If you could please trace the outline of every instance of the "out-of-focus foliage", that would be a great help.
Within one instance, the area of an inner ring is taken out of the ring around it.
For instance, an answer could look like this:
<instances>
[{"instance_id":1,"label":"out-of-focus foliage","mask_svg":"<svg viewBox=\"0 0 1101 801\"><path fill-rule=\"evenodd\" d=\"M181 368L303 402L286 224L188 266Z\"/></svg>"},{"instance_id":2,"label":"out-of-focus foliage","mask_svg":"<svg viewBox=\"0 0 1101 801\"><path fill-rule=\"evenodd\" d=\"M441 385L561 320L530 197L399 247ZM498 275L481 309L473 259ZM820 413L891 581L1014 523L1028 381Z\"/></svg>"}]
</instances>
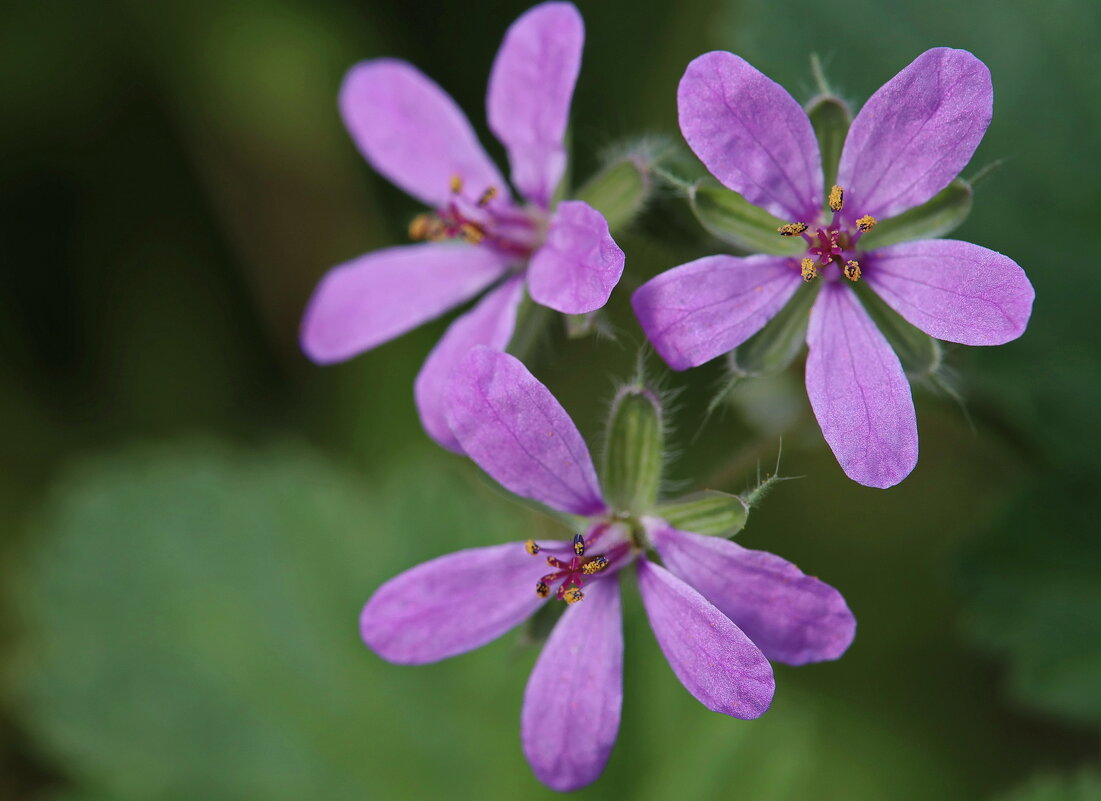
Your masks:
<instances>
[{"instance_id":1,"label":"out-of-focus foliage","mask_svg":"<svg viewBox=\"0 0 1101 801\"><path fill-rule=\"evenodd\" d=\"M0 229L6 276L0 298L0 407L8 439L0 458L0 568L9 591L1 602L0 797L87 801L163 798L555 798L530 777L517 741L519 705L539 626L435 667L389 667L359 645L354 620L369 593L394 572L450 550L557 531L554 520L520 511L426 441L412 406L412 379L447 318L341 366L312 367L294 343L299 315L314 283L330 265L403 240L416 205L367 167L341 127L334 100L344 70L358 59L388 55L412 60L456 97L498 162L504 162L483 121L485 82L502 32L529 0L413 5L395 0L162 0L8 3L0 27ZM968 47L990 67L996 92L994 122L966 176L1003 164L974 186L973 209L953 235L1002 251L1026 267L1038 296L1027 335L1006 347L942 349L965 407L915 388L923 454L905 484L881 493L846 482L823 444L804 397L799 352L769 349L759 371L795 358L788 370L741 383L711 416L707 405L725 376L721 361L661 380L679 393L669 412L673 490L744 492L783 440L782 484L754 510L738 542L777 552L843 590L860 623L855 645L839 663L779 669L775 708L748 724L706 712L676 683L627 587L626 701L621 737L604 778L581 798L988 799L1026 781L1015 801L1095 789L1096 778L1027 780L1039 770L1063 771L1097 754L1098 553L1101 351L1090 235L1100 214L1101 5L1091 0L847 0L832 4L751 0L578 0L588 35L571 124L571 181L582 187L620 141L678 141L675 90L686 63L715 47L738 52L805 103L819 92L808 58L820 54L831 87L856 109L878 86L928 46ZM680 191L664 186L618 239L629 256L624 281L598 320L575 321L613 336L567 340L557 319L531 340L531 364L594 442L616 379L628 378L641 337L626 300L642 279L725 246L703 232ZM704 171L690 160L673 171L692 182ZM291 439L312 444L271 448L245 444Z\"/></svg>"},{"instance_id":2,"label":"out-of-focus foliage","mask_svg":"<svg viewBox=\"0 0 1101 801\"><path fill-rule=\"evenodd\" d=\"M396 472L381 486L367 487L300 445L263 448L247 453L204 442L136 450L81 463L59 481L33 530L33 543L13 592L27 635L11 676L17 704L49 753L63 759L81 785L115 799L273 799L393 797L403 787L404 754L414 747L435 770L426 791L443 798L461 767L484 749L508 752L515 737L515 699L490 711L450 682L430 679L437 668L406 672L384 666L361 646L356 625L358 609L385 575L436 552L516 538L531 527L508 506L446 474L411 468ZM496 682L511 669L507 648L497 648L500 665L485 675ZM458 718L479 721L478 737L454 736Z\"/></svg>"},{"instance_id":3,"label":"out-of-focus foliage","mask_svg":"<svg viewBox=\"0 0 1101 801\"><path fill-rule=\"evenodd\" d=\"M961 573L962 583L970 590L964 628L980 645L1003 659L1008 667L1005 685L1018 703L1077 723L1101 726L1101 580L1101 549L1098 545L1098 521L1090 499L1080 496L1072 486L1049 482L1023 495L967 553Z\"/></svg>"},{"instance_id":4,"label":"out-of-focus foliage","mask_svg":"<svg viewBox=\"0 0 1101 801\"><path fill-rule=\"evenodd\" d=\"M1000 797L998 801L1101 801L1101 775L1094 770L1082 770L1076 773L1064 775L1056 774L1041 774Z\"/></svg>"}]
</instances>

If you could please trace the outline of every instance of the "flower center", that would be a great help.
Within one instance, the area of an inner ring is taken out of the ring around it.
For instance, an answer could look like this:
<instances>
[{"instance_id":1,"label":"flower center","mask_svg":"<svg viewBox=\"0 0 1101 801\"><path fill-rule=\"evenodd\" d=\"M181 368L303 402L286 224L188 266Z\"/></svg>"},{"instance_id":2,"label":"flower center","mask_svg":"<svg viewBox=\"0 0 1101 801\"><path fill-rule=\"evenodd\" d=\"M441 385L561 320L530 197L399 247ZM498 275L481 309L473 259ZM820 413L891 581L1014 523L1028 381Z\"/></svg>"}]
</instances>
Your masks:
<instances>
[{"instance_id":1,"label":"flower center","mask_svg":"<svg viewBox=\"0 0 1101 801\"><path fill-rule=\"evenodd\" d=\"M842 212L844 205L844 189L834 184L828 195L827 202L833 213L832 221L825 227L818 227L813 234L807 232L810 226L806 223L797 221L780 226L777 230L781 236L802 236L807 243L807 256L801 259L800 271L804 281L809 282L819 276L820 269L836 264L845 278L853 282L858 281L861 275L860 265L856 258L856 246L863 234L871 231L878 221L870 215L860 216L851 227L845 224Z\"/></svg>"},{"instance_id":2,"label":"flower center","mask_svg":"<svg viewBox=\"0 0 1101 801\"><path fill-rule=\"evenodd\" d=\"M591 530L588 540L580 533L576 534L570 546L544 547L532 540L525 542L526 551L534 556L546 551L546 563L556 570L541 577L535 585L536 594L544 598L549 597L553 588L557 598L568 604L574 604L584 599L582 588L586 582L600 577L611 565L629 554L630 546L626 541L615 541L615 536L605 537L613 527L609 524L601 524ZM606 552L598 554L591 553L598 542L605 540Z\"/></svg>"},{"instance_id":3,"label":"flower center","mask_svg":"<svg viewBox=\"0 0 1101 801\"><path fill-rule=\"evenodd\" d=\"M464 193L462 178L455 174L450 182L451 196L446 206L434 211L420 214L411 221L408 229L410 238L416 241L430 241L435 242L460 239L474 245L484 245L526 259L537 249L545 235L546 223L545 216L538 209L521 209L500 198L498 187L489 186L475 198Z\"/></svg>"}]
</instances>

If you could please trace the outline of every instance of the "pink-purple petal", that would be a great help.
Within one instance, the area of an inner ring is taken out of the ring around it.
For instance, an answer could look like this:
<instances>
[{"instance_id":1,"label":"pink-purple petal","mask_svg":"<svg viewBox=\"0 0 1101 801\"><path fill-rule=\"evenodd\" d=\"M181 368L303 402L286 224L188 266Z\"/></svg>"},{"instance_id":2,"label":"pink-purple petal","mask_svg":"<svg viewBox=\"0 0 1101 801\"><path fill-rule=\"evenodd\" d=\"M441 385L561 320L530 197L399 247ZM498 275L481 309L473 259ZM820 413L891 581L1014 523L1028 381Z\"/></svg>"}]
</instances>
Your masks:
<instances>
[{"instance_id":1,"label":"pink-purple petal","mask_svg":"<svg viewBox=\"0 0 1101 801\"><path fill-rule=\"evenodd\" d=\"M733 622L695 590L663 568L641 557L638 566L639 588L654 634L673 671L688 691L709 709L738 718L752 719L760 716L769 708L774 691L772 667L760 650Z\"/></svg>"},{"instance_id":2,"label":"pink-purple petal","mask_svg":"<svg viewBox=\"0 0 1101 801\"><path fill-rule=\"evenodd\" d=\"M814 577L807 576L793 564L771 553L747 549L725 538L678 531L664 524L651 531L651 538L667 569L695 589L738 626L769 659L795 665L835 659L841 656L853 640L856 622L844 599L837 590Z\"/></svg>"},{"instance_id":3,"label":"pink-purple petal","mask_svg":"<svg viewBox=\"0 0 1101 801\"><path fill-rule=\"evenodd\" d=\"M910 388L898 358L861 305L850 287L834 282L824 284L811 313L807 339L809 350L806 368L806 384L811 405L827 442L848 477L866 486L885 488L895 485L908 475L916 464L918 453L916 418Z\"/></svg>"},{"instance_id":4,"label":"pink-purple petal","mask_svg":"<svg viewBox=\"0 0 1101 801\"><path fill-rule=\"evenodd\" d=\"M926 201L951 182L972 157L992 118L993 93L989 69L969 51L936 48L926 51L884 85L864 105L850 127L839 164L838 181L846 190L846 214L891 217Z\"/></svg>"},{"instance_id":5,"label":"pink-purple petal","mask_svg":"<svg viewBox=\"0 0 1101 801\"><path fill-rule=\"evenodd\" d=\"M393 248L372 252L330 270L317 286L304 314L300 334L303 351L317 363L330 363L344 360L389 340L439 315L473 296L502 275L508 267L508 260L489 248L479 248L460 243L427 243Z\"/></svg>"},{"instance_id":6,"label":"pink-purple petal","mask_svg":"<svg viewBox=\"0 0 1101 801\"><path fill-rule=\"evenodd\" d=\"M546 566L526 551L523 542L459 551L421 564L389 580L376 591L364 607L360 619L361 635L366 644L384 659L399 664L423 664L440 660L477 648L497 638L532 614L544 601L535 593L535 585Z\"/></svg>"},{"instance_id":7,"label":"pink-purple petal","mask_svg":"<svg viewBox=\"0 0 1101 801\"><path fill-rule=\"evenodd\" d=\"M560 203L550 222L546 240L541 248L534 253L528 268L528 285L532 300L565 314L584 314L603 307L620 278L624 267L624 254L610 234L607 222L601 214L586 203L579 201L567 201Z\"/></svg>"},{"instance_id":8,"label":"pink-purple petal","mask_svg":"<svg viewBox=\"0 0 1101 801\"><path fill-rule=\"evenodd\" d=\"M450 181L456 175L462 180L467 195L476 198L488 187L495 187L503 198L508 198L508 189L502 177L483 149L467 118L447 93L415 67L403 61L385 58L358 63L347 73L340 91L339 104L346 127L360 150L374 168L400 188L430 206L437 207L446 204L451 194Z\"/></svg>"},{"instance_id":9,"label":"pink-purple petal","mask_svg":"<svg viewBox=\"0 0 1101 801\"><path fill-rule=\"evenodd\" d=\"M556 625L537 662L527 684L521 719L521 738L524 752L537 778L546 785L560 792L572 791L589 784L599 777L609 757L618 732L622 702L623 639L618 582L613 576L586 585L584 600L569 607Z\"/></svg>"},{"instance_id":10,"label":"pink-purple petal","mask_svg":"<svg viewBox=\"0 0 1101 801\"><path fill-rule=\"evenodd\" d=\"M510 491L558 510L585 516L599 514L605 507L589 450L572 420L546 387L541 383L513 356L484 347L472 349L453 373L444 395L446 415L452 431L463 450L485 471Z\"/></svg>"},{"instance_id":11,"label":"pink-purple petal","mask_svg":"<svg viewBox=\"0 0 1101 801\"><path fill-rule=\"evenodd\" d=\"M689 64L678 87L679 126L688 144L712 174L726 186L775 215L788 220L811 222L817 218L823 201L823 176L817 140L805 111L788 92L738 56L728 52L716 51L699 56Z\"/></svg>"},{"instance_id":12,"label":"pink-purple petal","mask_svg":"<svg viewBox=\"0 0 1101 801\"><path fill-rule=\"evenodd\" d=\"M800 285L798 267L788 258L760 255L743 258L716 254L674 268L653 278L637 290L632 297L632 305L646 335L657 351L673 369L682 370L699 365L735 348L763 327L785 304Z\"/></svg>"},{"instance_id":13,"label":"pink-purple petal","mask_svg":"<svg viewBox=\"0 0 1101 801\"><path fill-rule=\"evenodd\" d=\"M516 276L485 295L475 307L455 320L429 354L416 379L414 386L414 396L417 409L426 432L440 445L460 454L462 449L447 423L443 399L444 391L455 368L473 347L480 345L503 350L508 344L514 331L518 306L523 296L523 279Z\"/></svg>"},{"instance_id":14,"label":"pink-purple petal","mask_svg":"<svg viewBox=\"0 0 1101 801\"><path fill-rule=\"evenodd\" d=\"M487 100L489 127L508 150L513 184L530 201L546 208L564 173L567 159L564 141L574 87L579 73L584 36L584 25L580 14L570 2L547 2L534 7L523 14L511 25L497 54L490 77Z\"/></svg>"},{"instance_id":15,"label":"pink-purple petal","mask_svg":"<svg viewBox=\"0 0 1101 801\"><path fill-rule=\"evenodd\" d=\"M955 240L930 240L901 243L870 253L865 260L865 279L890 306L913 325L935 338L968 345L999 345L1020 337L1028 325L1035 293L1023 270L1009 257L974 244Z\"/></svg>"}]
</instances>

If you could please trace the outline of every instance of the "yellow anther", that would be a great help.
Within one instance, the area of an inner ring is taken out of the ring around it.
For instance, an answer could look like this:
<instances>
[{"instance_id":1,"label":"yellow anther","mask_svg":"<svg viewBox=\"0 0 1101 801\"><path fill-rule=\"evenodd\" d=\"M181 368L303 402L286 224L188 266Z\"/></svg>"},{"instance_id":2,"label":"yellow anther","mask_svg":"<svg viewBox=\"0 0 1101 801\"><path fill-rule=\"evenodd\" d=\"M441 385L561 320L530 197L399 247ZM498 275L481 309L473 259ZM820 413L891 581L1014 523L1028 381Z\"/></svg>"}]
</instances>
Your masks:
<instances>
[{"instance_id":1,"label":"yellow anther","mask_svg":"<svg viewBox=\"0 0 1101 801\"><path fill-rule=\"evenodd\" d=\"M577 556L583 556L585 552L585 542L582 534L578 533L573 537L573 549Z\"/></svg>"},{"instance_id":2,"label":"yellow anther","mask_svg":"<svg viewBox=\"0 0 1101 801\"><path fill-rule=\"evenodd\" d=\"M408 232L410 239L417 241L427 239L430 233L432 226L432 217L428 214L419 214L409 223Z\"/></svg>"},{"instance_id":3,"label":"yellow anther","mask_svg":"<svg viewBox=\"0 0 1101 801\"><path fill-rule=\"evenodd\" d=\"M454 174L450 179L450 189L453 194L458 194L462 191L463 183L462 177L458 174Z\"/></svg>"},{"instance_id":4,"label":"yellow anther","mask_svg":"<svg viewBox=\"0 0 1101 801\"><path fill-rule=\"evenodd\" d=\"M484 238L484 232L476 224L470 223L463 223L460 227L459 232L461 237L470 244L479 244Z\"/></svg>"},{"instance_id":5,"label":"yellow anther","mask_svg":"<svg viewBox=\"0 0 1101 801\"><path fill-rule=\"evenodd\" d=\"M794 222L780 226L777 230L780 235L785 237L798 236L807 230L808 226L806 223L800 222Z\"/></svg>"},{"instance_id":6,"label":"yellow anther","mask_svg":"<svg viewBox=\"0 0 1101 801\"><path fill-rule=\"evenodd\" d=\"M525 547L526 551L531 555L536 555L540 552L541 548L533 539L526 540Z\"/></svg>"},{"instance_id":7,"label":"yellow anther","mask_svg":"<svg viewBox=\"0 0 1101 801\"><path fill-rule=\"evenodd\" d=\"M548 597L549 593L549 586L544 582L541 581L536 583L536 593L539 597L544 598Z\"/></svg>"},{"instance_id":8,"label":"yellow anther","mask_svg":"<svg viewBox=\"0 0 1101 801\"><path fill-rule=\"evenodd\" d=\"M597 556L591 561L583 565L583 572L588 575L592 575L605 569L608 565L607 559L603 556Z\"/></svg>"},{"instance_id":9,"label":"yellow anther","mask_svg":"<svg viewBox=\"0 0 1101 801\"><path fill-rule=\"evenodd\" d=\"M867 233L873 229L877 223L877 219L870 215L866 215L856 220L856 225L858 230L863 233Z\"/></svg>"},{"instance_id":10,"label":"yellow anther","mask_svg":"<svg viewBox=\"0 0 1101 801\"><path fill-rule=\"evenodd\" d=\"M565 591L563 595L563 600L568 604L574 604L583 600L584 595L578 587L571 587Z\"/></svg>"},{"instance_id":11,"label":"yellow anther","mask_svg":"<svg viewBox=\"0 0 1101 801\"><path fill-rule=\"evenodd\" d=\"M854 282L858 281L861 275L860 264L855 260L850 260L843 266L843 273L846 278L851 281Z\"/></svg>"},{"instance_id":12,"label":"yellow anther","mask_svg":"<svg viewBox=\"0 0 1101 801\"><path fill-rule=\"evenodd\" d=\"M817 275L817 266L815 260L808 258L803 258L801 262L801 274L804 281L809 282L813 280Z\"/></svg>"},{"instance_id":13,"label":"yellow anther","mask_svg":"<svg viewBox=\"0 0 1101 801\"><path fill-rule=\"evenodd\" d=\"M828 204L831 209L836 212L842 210L844 203L844 191L842 187L838 185L833 185L829 193L828 200Z\"/></svg>"},{"instance_id":14,"label":"yellow anther","mask_svg":"<svg viewBox=\"0 0 1101 801\"><path fill-rule=\"evenodd\" d=\"M498 194L498 189L494 186L489 186L482 194L479 198L477 204L480 207L486 207Z\"/></svg>"}]
</instances>

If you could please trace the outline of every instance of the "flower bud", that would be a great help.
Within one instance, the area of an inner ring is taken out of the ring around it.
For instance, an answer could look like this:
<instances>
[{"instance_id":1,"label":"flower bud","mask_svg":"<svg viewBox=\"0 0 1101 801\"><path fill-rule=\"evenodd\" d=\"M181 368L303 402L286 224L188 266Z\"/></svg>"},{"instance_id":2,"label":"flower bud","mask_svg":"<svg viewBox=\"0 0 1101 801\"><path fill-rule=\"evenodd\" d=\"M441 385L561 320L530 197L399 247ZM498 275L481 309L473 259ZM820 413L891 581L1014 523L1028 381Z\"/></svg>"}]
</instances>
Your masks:
<instances>
[{"instance_id":1,"label":"flower bud","mask_svg":"<svg viewBox=\"0 0 1101 801\"><path fill-rule=\"evenodd\" d=\"M962 224L969 214L972 206L973 192L970 183L961 178L956 178L949 185L923 204L908 210L897 216L879 221L873 230L861 239L860 246L862 250L873 250L904 241L931 239L946 235Z\"/></svg>"},{"instance_id":2,"label":"flower bud","mask_svg":"<svg viewBox=\"0 0 1101 801\"><path fill-rule=\"evenodd\" d=\"M821 155L825 186L830 188L836 181L837 171L843 145L852 121L852 113L847 103L832 94L822 94L810 100L805 109L810 120L818 141Z\"/></svg>"},{"instance_id":3,"label":"flower bud","mask_svg":"<svg viewBox=\"0 0 1101 801\"><path fill-rule=\"evenodd\" d=\"M739 496L708 489L662 505L657 510L656 514L678 529L693 532L699 534L731 537L739 532L747 521L750 505Z\"/></svg>"},{"instance_id":4,"label":"flower bud","mask_svg":"<svg viewBox=\"0 0 1101 801\"><path fill-rule=\"evenodd\" d=\"M615 159L577 191L576 198L585 202L603 214L608 223L610 231L617 232L626 227L644 207L652 191L654 182L651 172L654 157L643 148L639 148L638 152L630 151Z\"/></svg>"},{"instance_id":5,"label":"flower bud","mask_svg":"<svg viewBox=\"0 0 1101 801\"><path fill-rule=\"evenodd\" d=\"M790 256L798 256L806 250L806 244L800 236L778 236L777 231L787 223L764 210L750 203L742 196L722 186L712 179L706 179L688 188L688 200L694 214L703 228L720 240L747 253L760 253Z\"/></svg>"},{"instance_id":6,"label":"flower bud","mask_svg":"<svg viewBox=\"0 0 1101 801\"><path fill-rule=\"evenodd\" d=\"M861 283L854 285L862 305L877 327L883 334L898 357L904 370L912 377L917 378L936 375L942 366L943 357L940 342L921 331L904 319L884 302L880 297Z\"/></svg>"},{"instance_id":7,"label":"flower bud","mask_svg":"<svg viewBox=\"0 0 1101 801\"><path fill-rule=\"evenodd\" d=\"M758 332L728 355L728 365L733 376L737 378L753 377L772 374L781 371L791 363L803 347L810 311L821 285L820 280L802 285L783 308Z\"/></svg>"},{"instance_id":8,"label":"flower bud","mask_svg":"<svg viewBox=\"0 0 1101 801\"><path fill-rule=\"evenodd\" d=\"M605 497L614 510L638 514L652 510L657 501L664 458L664 435L661 404L656 394L642 386L632 385L621 388L613 401L607 426L602 476Z\"/></svg>"}]
</instances>

